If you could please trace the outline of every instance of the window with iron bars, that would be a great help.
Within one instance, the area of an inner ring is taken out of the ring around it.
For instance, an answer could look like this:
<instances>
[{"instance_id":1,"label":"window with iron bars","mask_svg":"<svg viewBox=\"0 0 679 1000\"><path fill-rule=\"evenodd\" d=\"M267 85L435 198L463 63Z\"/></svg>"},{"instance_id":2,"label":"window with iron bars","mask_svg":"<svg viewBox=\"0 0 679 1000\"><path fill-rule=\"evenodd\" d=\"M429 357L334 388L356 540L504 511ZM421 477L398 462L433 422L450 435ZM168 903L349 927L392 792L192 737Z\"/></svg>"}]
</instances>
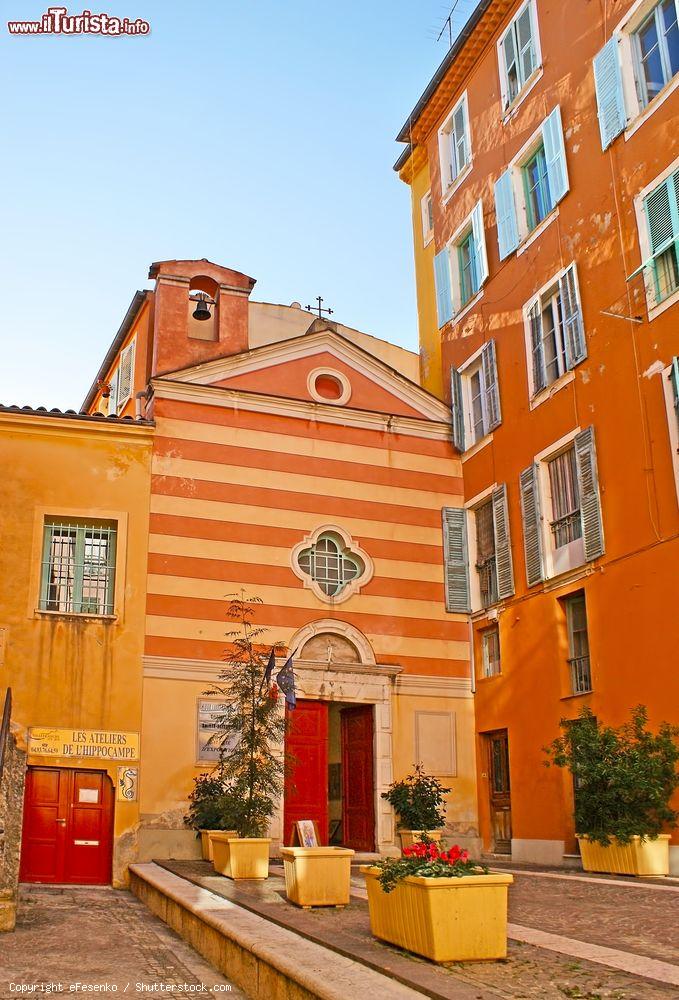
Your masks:
<instances>
[{"instance_id":1,"label":"window with iron bars","mask_svg":"<svg viewBox=\"0 0 679 1000\"><path fill-rule=\"evenodd\" d=\"M299 567L314 580L328 597L336 596L353 580L360 576L364 571L365 567L358 557L348 554L340 537L329 533L321 535L311 547L302 551L298 557Z\"/></svg>"},{"instance_id":2,"label":"window with iron bars","mask_svg":"<svg viewBox=\"0 0 679 1000\"><path fill-rule=\"evenodd\" d=\"M568 633L569 655L568 660L571 678L571 688L573 694L582 694L591 692L592 686L585 597L584 592L580 592L564 599Z\"/></svg>"},{"instance_id":3,"label":"window with iron bars","mask_svg":"<svg viewBox=\"0 0 679 1000\"><path fill-rule=\"evenodd\" d=\"M481 604L484 608L498 602L497 562L496 557L493 510L492 501L490 500L475 510L476 532L476 566L479 582Z\"/></svg>"},{"instance_id":4,"label":"window with iron bars","mask_svg":"<svg viewBox=\"0 0 679 1000\"><path fill-rule=\"evenodd\" d=\"M116 554L116 526L109 522L89 522L57 519L45 522L42 560L40 610L75 614L112 615L114 610L115 558Z\"/></svg>"},{"instance_id":5,"label":"window with iron bars","mask_svg":"<svg viewBox=\"0 0 679 1000\"><path fill-rule=\"evenodd\" d=\"M552 512L551 529L554 549L568 544L578 538L582 537L582 526L580 512L580 500L577 476L575 449L573 446L548 462L552 504Z\"/></svg>"}]
</instances>

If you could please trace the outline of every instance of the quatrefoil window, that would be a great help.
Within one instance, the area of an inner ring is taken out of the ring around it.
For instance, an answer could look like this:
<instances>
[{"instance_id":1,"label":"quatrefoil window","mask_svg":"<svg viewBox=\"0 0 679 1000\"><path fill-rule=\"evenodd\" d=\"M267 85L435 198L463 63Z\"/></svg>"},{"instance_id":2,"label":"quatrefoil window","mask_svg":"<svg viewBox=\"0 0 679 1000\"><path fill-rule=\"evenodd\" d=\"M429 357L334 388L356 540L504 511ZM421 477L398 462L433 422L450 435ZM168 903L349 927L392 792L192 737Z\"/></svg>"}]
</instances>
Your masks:
<instances>
[{"instance_id":1,"label":"quatrefoil window","mask_svg":"<svg viewBox=\"0 0 679 1000\"><path fill-rule=\"evenodd\" d=\"M372 567L366 554L340 529L320 529L295 548L293 555L293 566L298 576L322 598L334 601L345 599L353 594L372 572Z\"/></svg>"}]
</instances>

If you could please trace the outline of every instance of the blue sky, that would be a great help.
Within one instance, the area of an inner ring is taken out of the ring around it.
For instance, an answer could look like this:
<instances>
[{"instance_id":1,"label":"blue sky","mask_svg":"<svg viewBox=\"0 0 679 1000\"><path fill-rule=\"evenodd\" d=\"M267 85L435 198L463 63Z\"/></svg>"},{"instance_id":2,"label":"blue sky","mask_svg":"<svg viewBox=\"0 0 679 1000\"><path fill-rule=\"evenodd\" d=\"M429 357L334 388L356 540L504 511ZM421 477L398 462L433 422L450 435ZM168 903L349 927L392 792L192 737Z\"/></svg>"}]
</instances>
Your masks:
<instances>
[{"instance_id":1,"label":"blue sky","mask_svg":"<svg viewBox=\"0 0 679 1000\"><path fill-rule=\"evenodd\" d=\"M379 0L339 3L282 0L278 2L147 2L140 0L67 6L72 15L84 9L149 20L152 33L139 38L9 37L6 20L37 19L49 5L25 0L0 0L0 61L4 92L0 120L4 140L2 232L2 364L0 368L0 402L78 408L136 288L148 287L147 268L154 259L206 257L256 277L255 299L287 303L323 295L338 320L416 350L417 335L408 192L391 169L400 149L393 138L446 52L431 36L452 5L433 0ZM473 0L458 0L460 16L472 10Z\"/></svg>"}]
</instances>

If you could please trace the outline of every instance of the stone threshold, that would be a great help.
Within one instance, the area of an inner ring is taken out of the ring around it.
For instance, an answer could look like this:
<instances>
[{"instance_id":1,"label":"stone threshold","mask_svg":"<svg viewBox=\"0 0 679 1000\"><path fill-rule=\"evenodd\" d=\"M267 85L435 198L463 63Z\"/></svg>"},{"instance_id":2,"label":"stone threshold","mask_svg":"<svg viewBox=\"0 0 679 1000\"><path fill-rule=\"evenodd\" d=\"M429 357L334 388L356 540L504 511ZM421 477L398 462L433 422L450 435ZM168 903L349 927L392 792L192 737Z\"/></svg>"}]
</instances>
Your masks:
<instances>
[{"instance_id":1,"label":"stone threshold","mask_svg":"<svg viewBox=\"0 0 679 1000\"><path fill-rule=\"evenodd\" d=\"M202 956L254 1000L271 1000L275 997L287 1000L346 1000L351 997L377 996L382 1000L413 1000L426 996L439 1000L468 1000L498 996L497 992L471 987L463 982L455 983L454 992L443 994L414 988L361 962L356 961L256 913L250 908L213 893L157 864L156 862L130 865L130 890Z\"/></svg>"}]
</instances>

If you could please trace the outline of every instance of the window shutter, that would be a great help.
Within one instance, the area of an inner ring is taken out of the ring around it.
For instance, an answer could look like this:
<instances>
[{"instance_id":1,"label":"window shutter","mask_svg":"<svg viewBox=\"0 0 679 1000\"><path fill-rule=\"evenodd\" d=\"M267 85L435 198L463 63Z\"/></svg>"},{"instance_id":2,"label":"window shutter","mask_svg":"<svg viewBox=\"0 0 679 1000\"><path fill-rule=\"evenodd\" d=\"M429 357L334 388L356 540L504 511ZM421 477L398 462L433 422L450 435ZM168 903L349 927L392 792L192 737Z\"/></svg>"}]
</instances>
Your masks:
<instances>
[{"instance_id":1,"label":"window shutter","mask_svg":"<svg viewBox=\"0 0 679 1000\"><path fill-rule=\"evenodd\" d=\"M679 171L677 171L647 197L644 202L647 217L652 256L657 257L670 247L679 237Z\"/></svg>"},{"instance_id":2,"label":"window shutter","mask_svg":"<svg viewBox=\"0 0 679 1000\"><path fill-rule=\"evenodd\" d=\"M464 415L461 375L457 369L451 367L451 397L453 444L463 453L465 449L465 440Z\"/></svg>"},{"instance_id":3,"label":"window shutter","mask_svg":"<svg viewBox=\"0 0 679 1000\"><path fill-rule=\"evenodd\" d=\"M624 131L626 124L626 116L622 76L618 48L618 39L614 36L593 59L595 85L602 149L607 149L614 139Z\"/></svg>"},{"instance_id":4,"label":"window shutter","mask_svg":"<svg viewBox=\"0 0 679 1000\"><path fill-rule=\"evenodd\" d=\"M468 613L470 609L470 600L466 514L464 508L443 508L443 526L446 610L450 612Z\"/></svg>"},{"instance_id":5,"label":"window shutter","mask_svg":"<svg viewBox=\"0 0 679 1000\"><path fill-rule=\"evenodd\" d=\"M474 207L472 214L472 226L475 249L475 254L479 287L486 281L489 275L489 270L485 238L483 210L483 205L482 200L479 200Z\"/></svg>"},{"instance_id":6,"label":"window shutter","mask_svg":"<svg viewBox=\"0 0 679 1000\"><path fill-rule=\"evenodd\" d=\"M568 177L560 107L558 105L545 121L542 129L550 192L552 199L552 206L556 205L565 195L569 189Z\"/></svg>"},{"instance_id":7,"label":"window shutter","mask_svg":"<svg viewBox=\"0 0 679 1000\"><path fill-rule=\"evenodd\" d=\"M108 404L108 415L117 415L118 399L118 392L120 372L120 368L118 367L110 380L110 390Z\"/></svg>"},{"instance_id":8,"label":"window shutter","mask_svg":"<svg viewBox=\"0 0 679 1000\"><path fill-rule=\"evenodd\" d=\"M504 484L493 491L492 496L495 551L497 574L498 597L502 599L511 597L515 592L511 549L506 485Z\"/></svg>"},{"instance_id":9,"label":"window shutter","mask_svg":"<svg viewBox=\"0 0 679 1000\"><path fill-rule=\"evenodd\" d=\"M499 177L494 187L497 222L498 239L500 259L504 259L518 247L519 243L518 225L512 180L511 167Z\"/></svg>"},{"instance_id":10,"label":"window shutter","mask_svg":"<svg viewBox=\"0 0 679 1000\"><path fill-rule=\"evenodd\" d=\"M438 325L440 329L453 317L449 251L447 247L434 256L434 265L437 307Z\"/></svg>"},{"instance_id":11,"label":"window shutter","mask_svg":"<svg viewBox=\"0 0 679 1000\"><path fill-rule=\"evenodd\" d=\"M481 357L488 424L485 432L489 432L501 424L501 412L499 392L499 384L494 339L483 346Z\"/></svg>"},{"instance_id":12,"label":"window shutter","mask_svg":"<svg viewBox=\"0 0 679 1000\"><path fill-rule=\"evenodd\" d=\"M134 339L121 354L119 370L118 397L118 406L124 404L130 397L132 392L133 372L135 349L135 341Z\"/></svg>"},{"instance_id":13,"label":"window shutter","mask_svg":"<svg viewBox=\"0 0 679 1000\"><path fill-rule=\"evenodd\" d=\"M546 369L544 359L544 347L542 339L542 321L539 300L536 300L530 308L529 317L531 337L533 380L533 390L535 395L546 386Z\"/></svg>"},{"instance_id":14,"label":"window shutter","mask_svg":"<svg viewBox=\"0 0 679 1000\"><path fill-rule=\"evenodd\" d=\"M564 340L567 368L571 369L585 358L587 354L581 306L578 293L575 267L573 263L566 271L559 281L564 327Z\"/></svg>"},{"instance_id":15,"label":"window shutter","mask_svg":"<svg viewBox=\"0 0 679 1000\"><path fill-rule=\"evenodd\" d=\"M676 419L679 428L679 357L674 356L672 360L670 368L669 378L672 389L672 397Z\"/></svg>"},{"instance_id":16,"label":"window shutter","mask_svg":"<svg viewBox=\"0 0 679 1000\"><path fill-rule=\"evenodd\" d=\"M604 550L603 528L598 483L596 453L593 428L589 427L575 437L575 451L580 501L580 511L582 523L585 557L588 562L602 555Z\"/></svg>"},{"instance_id":17,"label":"window shutter","mask_svg":"<svg viewBox=\"0 0 679 1000\"><path fill-rule=\"evenodd\" d=\"M541 522L537 467L534 463L520 474L520 485L527 586L532 586L544 579L542 551Z\"/></svg>"}]
</instances>

